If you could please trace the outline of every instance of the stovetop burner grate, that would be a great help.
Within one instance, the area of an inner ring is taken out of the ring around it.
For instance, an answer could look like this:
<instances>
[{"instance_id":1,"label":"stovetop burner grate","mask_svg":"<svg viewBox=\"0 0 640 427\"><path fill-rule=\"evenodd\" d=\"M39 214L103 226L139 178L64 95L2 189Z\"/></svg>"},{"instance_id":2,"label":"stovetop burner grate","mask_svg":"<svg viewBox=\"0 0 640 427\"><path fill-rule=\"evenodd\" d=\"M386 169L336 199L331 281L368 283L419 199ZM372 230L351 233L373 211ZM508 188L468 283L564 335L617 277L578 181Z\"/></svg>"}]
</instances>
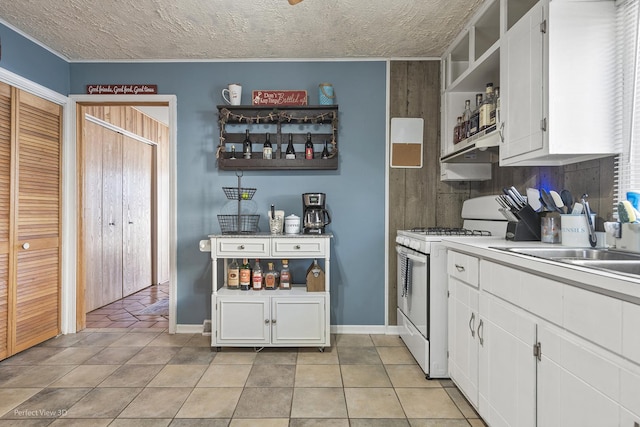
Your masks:
<instances>
[{"instance_id":1,"label":"stovetop burner grate","mask_svg":"<svg viewBox=\"0 0 640 427\"><path fill-rule=\"evenodd\" d=\"M491 232L484 230L472 230L464 228L436 227L415 227L409 231L427 235L438 236L483 236L481 237L491 236Z\"/></svg>"}]
</instances>

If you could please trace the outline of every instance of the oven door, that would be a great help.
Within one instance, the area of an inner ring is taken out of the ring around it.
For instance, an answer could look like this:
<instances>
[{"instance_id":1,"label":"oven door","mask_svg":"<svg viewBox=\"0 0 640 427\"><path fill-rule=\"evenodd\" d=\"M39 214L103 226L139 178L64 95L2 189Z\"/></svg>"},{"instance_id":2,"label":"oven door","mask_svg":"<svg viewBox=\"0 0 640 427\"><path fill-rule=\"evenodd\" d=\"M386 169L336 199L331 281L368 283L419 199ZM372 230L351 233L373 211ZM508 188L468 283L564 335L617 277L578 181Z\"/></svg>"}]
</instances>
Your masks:
<instances>
[{"instance_id":1,"label":"oven door","mask_svg":"<svg viewBox=\"0 0 640 427\"><path fill-rule=\"evenodd\" d=\"M420 333L423 336L428 340L428 305L429 285L428 281L429 273L429 255L421 253L400 245L396 246L397 258L397 292L398 308ZM403 269L401 265L405 256L410 260L411 270L411 279L407 286L403 286Z\"/></svg>"}]
</instances>

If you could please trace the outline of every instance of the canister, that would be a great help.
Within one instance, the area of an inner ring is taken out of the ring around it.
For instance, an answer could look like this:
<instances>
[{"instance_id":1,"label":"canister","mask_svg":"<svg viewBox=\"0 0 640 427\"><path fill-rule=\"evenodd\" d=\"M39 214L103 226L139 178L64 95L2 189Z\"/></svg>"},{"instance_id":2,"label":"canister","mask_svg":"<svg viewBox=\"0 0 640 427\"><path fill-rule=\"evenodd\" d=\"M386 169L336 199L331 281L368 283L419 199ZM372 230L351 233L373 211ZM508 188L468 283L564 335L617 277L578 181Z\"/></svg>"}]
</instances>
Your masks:
<instances>
[{"instance_id":1,"label":"canister","mask_svg":"<svg viewBox=\"0 0 640 427\"><path fill-rule=\"evenodd\" d=\"M328 83L319 83L319 105L333 105L335 96L334 91L332 84Z\"/></svg>"},{"instance_id":2,"label":"canister","mask_svg":"<svg viewBox=\"0 0 640 427\"><path fill-rule=\"evenodd\" d=\"M299 234L300 230L300 217L297 216L293 214L291 214L285 218L285 234Z\"/></svg>"}]
</instances>

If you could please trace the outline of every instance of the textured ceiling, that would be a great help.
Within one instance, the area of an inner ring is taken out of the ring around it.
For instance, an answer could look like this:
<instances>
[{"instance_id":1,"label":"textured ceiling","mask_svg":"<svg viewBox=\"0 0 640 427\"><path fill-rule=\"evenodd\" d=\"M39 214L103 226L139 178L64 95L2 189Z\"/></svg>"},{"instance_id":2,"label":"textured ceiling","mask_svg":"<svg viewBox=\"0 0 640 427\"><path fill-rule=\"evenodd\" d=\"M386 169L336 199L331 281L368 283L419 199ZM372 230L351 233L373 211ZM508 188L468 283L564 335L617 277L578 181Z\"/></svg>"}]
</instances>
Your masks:
<instances>
[{"instance_id":1,"label":"textured ceiling","mask_svg":"<svg viewBox=\"0 0 640 427\"><path fill-rule=\"evenodd\" d=\"M439 57L483 0L305 0L293 7L285 0L5 0L0 3L0 20L19 30L71 61L100 60L197 60L220 59L370 58Z\"/></svg>"}]
</instances>

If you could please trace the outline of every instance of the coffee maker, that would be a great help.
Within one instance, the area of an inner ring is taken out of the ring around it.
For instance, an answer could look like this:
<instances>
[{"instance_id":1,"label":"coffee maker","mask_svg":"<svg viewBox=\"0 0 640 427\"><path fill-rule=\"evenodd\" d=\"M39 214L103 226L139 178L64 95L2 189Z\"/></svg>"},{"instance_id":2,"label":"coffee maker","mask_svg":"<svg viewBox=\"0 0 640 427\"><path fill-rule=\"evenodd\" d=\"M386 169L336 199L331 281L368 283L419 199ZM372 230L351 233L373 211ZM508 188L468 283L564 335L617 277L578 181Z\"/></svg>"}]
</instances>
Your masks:
<instances>
[{"instance_id":1,"label":"coffee maker","mask_svg":"<svg viewBox=\"0 0 640 427\"><path fill-rule=\"evenodd\" d=\"M331 217L329 213L325 208L325 203L326 197L325 193L302 193L303 209L303 234L323 234L325 231L325 226L331 223Z\"/></svg>"}]
</instances>

